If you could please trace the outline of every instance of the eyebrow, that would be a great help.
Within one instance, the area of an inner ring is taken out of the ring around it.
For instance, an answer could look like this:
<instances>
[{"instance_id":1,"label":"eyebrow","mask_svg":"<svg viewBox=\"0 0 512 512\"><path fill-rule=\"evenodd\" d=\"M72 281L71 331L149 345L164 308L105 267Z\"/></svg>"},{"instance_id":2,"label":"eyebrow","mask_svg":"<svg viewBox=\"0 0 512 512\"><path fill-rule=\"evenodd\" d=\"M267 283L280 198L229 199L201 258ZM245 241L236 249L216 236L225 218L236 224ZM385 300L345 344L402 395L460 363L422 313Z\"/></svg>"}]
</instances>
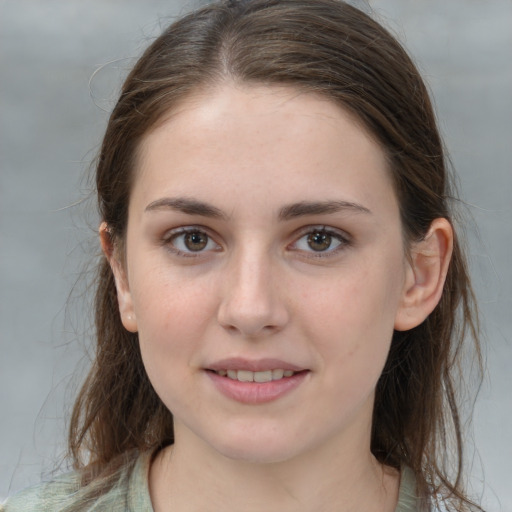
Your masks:
<instances>
[{"instance_id":1,"label":"eyebrow","mask_svg":"<svg viewBox=\"0 0 512 512\"><path fill-rule=\"evenodd\" d=\"M281 208L279 215L279 220L289 220L300 217L309 215L332 214L346 211L356 213L371 214L372 212L367 208L360 204L346 201L328 201L312 202L302 201L304 202L295 203Z\"/></svg>"},{"instance_id":2,"label":"eyebrow","mask_svg":"<svg viewBox=\"0 0 512 512\"><path fill-rule=\"evenodd\" d=\"M178 198L163 198L150 203L145 209L146 212L161 210L173 210L192 215L197 215L211 218L222 219L227 219L226 215L219 209L207 203L193 199L182 197Z\"/></svg>"},{"instance_id":3,"label":"eyebrow","mask_svg":"<svg viewBox=\"0 0 512 512\"><path fill-rule=\"evenodd\" d=\"M367 208L360 204L352 202L337 200L332 200L328 201L306 201L295 203L282 207L279 212L278 217L279 221L285 221L309 215L332 214L346 211L354 213L372 214L372 212ZM145 209L146 212L162 210L172 210L181 212L190 215L195 215L212 218L227 220L227 216L223 211L216 207L207 203L195 199L183 197L173 198L167 197L151 202Z\"/></svg>"}]
</instances>

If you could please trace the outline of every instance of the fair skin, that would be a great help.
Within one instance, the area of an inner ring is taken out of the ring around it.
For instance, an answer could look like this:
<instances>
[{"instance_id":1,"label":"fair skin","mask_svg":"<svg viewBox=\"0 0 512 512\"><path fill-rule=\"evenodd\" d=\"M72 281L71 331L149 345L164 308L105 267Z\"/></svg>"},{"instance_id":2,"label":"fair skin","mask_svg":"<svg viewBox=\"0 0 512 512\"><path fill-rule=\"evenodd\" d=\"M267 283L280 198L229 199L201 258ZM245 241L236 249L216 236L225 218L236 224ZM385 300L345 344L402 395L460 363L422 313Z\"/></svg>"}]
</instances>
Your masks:
<instances>
[{"instance_id":1,"label":"fair skin","mask_svg":"<svg viewBox=\"0 0 512 512\"><path fill-rule=\"evenodd\" d=\"M175 417L175 445L160 452L151 469L149 478L151 497L156 512L215 510L250 512L269 508L282 511L392 512L397 504L399 473L380 465L369 452L374 391L387 356L394 329L407 330L422 322L439 301L451 252L452 230L446 219L436 219L424 240L405 248L397 203L383 151L348 113L325 99L286 88L224 85L191 98L143 139L130 202L125 254L118 255L103 224L100 237L115 274L122 322L129 331L138 332L144 365L156 392Z\"/></svg>"}]
</instances>

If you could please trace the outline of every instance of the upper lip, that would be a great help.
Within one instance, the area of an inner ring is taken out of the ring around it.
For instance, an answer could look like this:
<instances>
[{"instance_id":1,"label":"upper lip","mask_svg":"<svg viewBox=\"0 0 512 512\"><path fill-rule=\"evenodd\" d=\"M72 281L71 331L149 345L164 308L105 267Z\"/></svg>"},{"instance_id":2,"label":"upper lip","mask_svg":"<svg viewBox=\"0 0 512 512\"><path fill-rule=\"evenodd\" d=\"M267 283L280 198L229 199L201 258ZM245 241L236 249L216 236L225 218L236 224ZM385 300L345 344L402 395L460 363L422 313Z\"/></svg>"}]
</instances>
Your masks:
<instances>
[{"instance_id":1,"label":"upper lip","mask_svg":"<svg viewBox=\"0 0 512 512\"><path fill-rule=\"evenodd\" d=\"M277 369L290 370L296 372L304 370L304 368L279 359L271 358L267 358L255 360L251 360L243 358L227 358L215 362L207 366L206 369L215 371L226 370L243 370L255 372Z\"/></svg>"}]
</instances>

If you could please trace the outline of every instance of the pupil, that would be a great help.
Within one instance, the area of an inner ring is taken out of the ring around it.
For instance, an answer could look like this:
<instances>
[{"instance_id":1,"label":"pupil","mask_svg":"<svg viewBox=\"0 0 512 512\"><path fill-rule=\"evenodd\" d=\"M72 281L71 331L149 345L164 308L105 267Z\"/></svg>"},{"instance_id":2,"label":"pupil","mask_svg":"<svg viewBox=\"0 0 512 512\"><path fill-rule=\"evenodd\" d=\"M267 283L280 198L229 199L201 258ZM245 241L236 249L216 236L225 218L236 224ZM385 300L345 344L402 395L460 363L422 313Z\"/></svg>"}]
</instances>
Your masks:
<instances>
[{"instance_id":1,"label":"pupil","mask_svg":"<svg viewBox=\"0 0 512 512\"><path fill-rule=\"evenodd\" d=\"M308 237L308 244L313 250L318 251L325 251L330 247L332 239L330 235L324 232L313 232Z\"/></svg>"},{"instance_id":2,"label":"pupil","mask_svg":"<svg viewBox=\"0 0 512 512\"><path fill-rule=\"evenodd\" d=\"M207 236L202 233L198 232L193 232L191 233L187 233L185 237L185 244L188 249L192 251L200 251L206 247L208 241Z\"/></svg>"}]
</instances>

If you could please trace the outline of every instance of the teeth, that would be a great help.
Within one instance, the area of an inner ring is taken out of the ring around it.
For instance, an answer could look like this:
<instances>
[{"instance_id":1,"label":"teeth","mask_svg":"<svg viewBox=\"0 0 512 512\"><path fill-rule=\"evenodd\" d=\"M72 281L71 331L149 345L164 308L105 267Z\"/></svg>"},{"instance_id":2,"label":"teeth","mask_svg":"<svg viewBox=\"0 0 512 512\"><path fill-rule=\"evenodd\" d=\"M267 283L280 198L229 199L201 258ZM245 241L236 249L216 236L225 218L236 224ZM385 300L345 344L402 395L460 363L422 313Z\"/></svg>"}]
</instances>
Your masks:
<instances>
[{"instance_id":1,"label":"teeth","mask_svg":"<svg viewBox=\"0 0 512 512\"><path fill-rule=\"evenodd\" d=\"M272 380L278 380L284 377L284 370L280 369L275 369L273 370L272 371Z\"/></svg>"},{"instance_id":2,"label":"teeth","mask_svg":"<svg viewBox=\"0 0 512 512\"><path fill-rule=\"evenodd\" d=\"M291 377L295 372L291 370L275 369L271 370L268 370L256 372L245 370L220 370L215 372L221 376L227 376L228 378L242 382L252 382L263 383L281 379L284 377Z\"/></svg>"},{"instance_id":3,"label":"teeth","mask_svg":"<svg viewBox=\"0 0 512 512\"><path fill-rule=\"evenodd\" d=\"M254 372L243 370L239 370L237 373L237 377L239 381L244 382L253 382L254 380Z\"/></svg>"},{"instance_id":4,"label":"teeth","mask_svg":"<svg viewBox=\"0 0 512 512\"><path fill-rule=\"evenodd\" d=\"M267 371L255 372L254 375L254 382L260 382L260 383L264 382L268 382L272 381L272 372L273 371L269 370Z\"/></svg>"}]
</instances>

